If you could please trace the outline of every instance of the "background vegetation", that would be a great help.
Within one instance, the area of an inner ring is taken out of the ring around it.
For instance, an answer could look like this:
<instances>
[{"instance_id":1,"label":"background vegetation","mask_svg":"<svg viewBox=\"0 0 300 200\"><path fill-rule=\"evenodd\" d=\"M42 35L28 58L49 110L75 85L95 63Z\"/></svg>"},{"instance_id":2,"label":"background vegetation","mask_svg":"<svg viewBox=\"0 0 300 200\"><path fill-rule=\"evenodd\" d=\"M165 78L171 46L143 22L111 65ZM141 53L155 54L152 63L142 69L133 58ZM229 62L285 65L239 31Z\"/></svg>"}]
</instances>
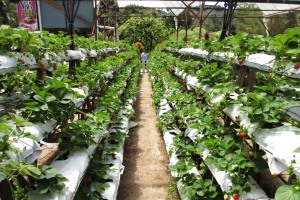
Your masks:
<instances>
[{"instance_id":1,"label":"background vegetation","mask_svg":"<svg viewBox=\"0 0 300 200\"><path fill-rule=\"evenodd\" d=\"M210 14L208 18L204 20L200 36L199 24L199 20L194 19L190 11L186 10L178 15L179 34L177 39L174 23L174 18L169 11L158 10L134 5L129 5L124 8L120 8L113 0L102 0L98 16L99 24L110 26L118 26L120 39L125 40L131 44L136 42L140 42L144 45L146 50L151 50L159 43L163 40L168 39L189 41L191 40L201 38L206 31L209 33L211 39L217 38L222 27L224 7L220 6L216 6ZM243 4L238 6L231 24L231 35L240 32L245 32L250 34L267 36L267 32L262 23L262 11L249 11L258 8L253 4ZM300 23L300 12L291 12L270 18L267 25L269 35L272 36L283 33L289 28L298 27ZM6 24L16 28L18 25L17 21L16 0L0 0L0 25ZM113 41L113 30L106 31L106 40ZM206 5L203 16L207 15L213 7L213 5ZM192 8L194 13L198 13L200 8L196 6ZM102 36L103 32L99 32L99 38L103 38ZM84 32L89 37L91 33ZM58 30L48 30L54 32Z\"/></svg>"}]
</instances>

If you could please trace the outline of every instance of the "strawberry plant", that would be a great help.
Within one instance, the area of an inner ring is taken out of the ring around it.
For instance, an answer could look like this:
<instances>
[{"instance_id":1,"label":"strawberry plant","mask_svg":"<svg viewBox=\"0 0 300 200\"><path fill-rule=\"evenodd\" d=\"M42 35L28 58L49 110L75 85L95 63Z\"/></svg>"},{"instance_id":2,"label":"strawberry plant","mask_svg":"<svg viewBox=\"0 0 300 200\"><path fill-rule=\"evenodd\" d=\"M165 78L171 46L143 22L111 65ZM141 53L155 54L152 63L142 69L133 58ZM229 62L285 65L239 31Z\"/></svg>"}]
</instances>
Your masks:
<instances>
[{"instance_id":1,"label":"strawberry plant","mask_svg":"<svg viewBox=\"0 0 300 200\"><path fill-rule=\"evenodd\" d=\"M299 53L300 53L299 46L300 45L299 40L300 37L299 32L300 30L298 26L297 28L288 29L285 34L279 34L274 37L270 38L268 38L269 49L270 53L276 56L276 60L279 61L289 62L290 61L294 61L296 62L300 60Z\"/></svg>"},{"instance_id":2,"label":"strawberry plant","mask_svg":"<svg viewBox=\"0 0 300 200\"><path fill-rule=\"evenodd\" d=\"M22 131L19 126L27 126L32 124L28 122L20 116L11 113L8 115L1 116L0 121L1 128L0 147L1 152L0 157L0 176L5 178L6 183L5 190L0 191L0 196L5 195L1 192L4 191L11 196L8 198L19 199L29 198L28 192L33 190L39 193L56 192L60 192L65 188L65 184L66 178L59 174L57 172L53 167L45 165L41 165L40 167L36 167L35 165L27 163L24 158L20 156L18 161L13 160L10 156L13 151L16 155L21 154L17 148L12 144L17 142L21 138L28 138L36 140L38 139L29 133ZM17 126L13 127L10 122L9 124L6 119L10 119L15 122Z\"/></svg>"},{"instance_id":3,"label":"strawberry plant","mask_svg":"<svg viewBox=\"0 0 300 200\"><path fill-rule=\"evenodd\" d=\"M41 88L35 85L32 86L33 93L31 98L35 101L30 101L24 102L25 107L21 109L21 114L26 118L30 119L31 122L44 122L50 119L56 119L58 124L65 123L66 120L74 118L74 113L76 109L73 99L81 97L77 92L73 91L71 87L68 84L69 80L60 81L56 79L50 78L46 78L46 83L45 81L46 87Z\"/></svg>"},{"instance_id":4,"label":"strawberry plant","mask_svg":"<svg viewBox=\"0 0 300 200\"><path fill-rule=\"evenodd\" d=\"M18 51L20 52L24 50L28 45L28 44L33 38L31 34L26 30L20 30L22 29L16 30L11 27L7 26L1 26L0 29L0 54L4 54L8 52L14 51Z\"/></svg>"},{"instance_id":5,"label":"strawberry plant","mask_svg":"<svg viewBox=\"0 0 300 200\"><path fill-rule=\"evenodd\" d=\"M62 150L66 150L71 151L75 149L75 148L86 149L90 146L97 144L94 140L95 135L97 135L98 131L101 128L94 125L94 124L89 121L78 120L78 121L66 125L62 125L61 129L61 133L60 131L57 136L59 141L61 141L58 147ZM51 137L53 137L53 134L51 134Z\"/></svg>"},{"instance_id":6,"label":"strawberry plant","mask_svg":"<svg viewBox=\"0 0 300 200\"><path fill-rule=\"evenodd\" d=\"M0 75L0 89L3 89L3 93L10 95L17 93L28 94L31 90L31 85L33 84L34 78L29 72L24 70L25 71L17 71L13 72L10 74L6 74Z\"/></svg>"},{"instance_id":7,"label":"strawberry plant","mask_svg":"<svg viewBox=\"0 0 300 200\"><path fill-rule=\"evenodd\" d=\"M267 93L260 91L254 90L253 92L239 96L238 99L239 102L243 103L244 106L240 109L243 111L247 113L252 123L256 123L260 124L261 127L272 127L280 125L283 120L285 115L283 111L286 108L297 104L297 102L288 101L280 97L267 95Z\"/></svg>"},{"instance_id":8,"label":"strawberry plant","mask_svg":"<svg viewBox=\"0 0 300 200\"><path fill-rule=\"evenodd\" d=\"M184 191L182 195L183 198L194 199L201 199L205 200L221 198L219 196L218 185L215 183L210 179L203 179L200 177L194 174L186 174L183 178L182 182L185 184Z\"/></svg>"},{"instance_id":9,"label":"strawberry plant","mask_svg":"<svg viewBox=\"0 0 300 200\"><path fill-rule=\"evenodd\" d=\"M235 77L235 73L234 75L229 69L232 67L229 65L222 65L222 66L221 70L218 66L217 62L212 62L214 63L209 63L205 65L198 71L196 75L201 82L201 85L209 86L211 87L215 85L215 83L220 83L230 81L234 81ZM215 81L210 81L213 80Z\"/></svg>"}]
</instances>

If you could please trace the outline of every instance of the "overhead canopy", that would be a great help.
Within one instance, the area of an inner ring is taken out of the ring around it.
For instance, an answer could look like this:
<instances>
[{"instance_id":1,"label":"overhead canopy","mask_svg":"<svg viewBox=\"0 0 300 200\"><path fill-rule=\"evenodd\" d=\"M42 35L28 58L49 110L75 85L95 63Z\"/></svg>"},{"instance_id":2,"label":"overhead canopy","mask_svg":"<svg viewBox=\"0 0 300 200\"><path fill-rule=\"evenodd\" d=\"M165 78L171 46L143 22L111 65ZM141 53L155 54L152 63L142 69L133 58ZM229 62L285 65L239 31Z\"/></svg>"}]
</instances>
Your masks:
<instances>
[{"instance_id":1,"label":"overhead canopy","mask_svg":"<svg viewBox=\"0 0 300 200\"><path fill-rule=\"evenodd\" d=\"M142 0L138 1L130 0L117 0L120 7L124 7L125 5L132 4L153 8L164 8L170 10L176 17L180 13L187 7L199 6L199 2L205 2L206 6L208 4L212 5L216 4L224 7L224 0L218 1L212 0L196 1L166 0ZM247 3L254 3L263 13L263 17L268 17L280 14L291 11L300 11L300 0L238 0L238 6Z\"/></svg>"},{"instance_id":2,"label":"overhead canopy","mask_svg":"<svg viewBox=\"0 0 300 200\"><path fill-rule=\"evenodd\" d=\"M268 17L276 15L285 13L289 11L300 11L300 0L298 5L294 4L279 4L261 3L256 3L256 6L261 10L262 10L264 17Z\"/></svg>"}]
</instances>

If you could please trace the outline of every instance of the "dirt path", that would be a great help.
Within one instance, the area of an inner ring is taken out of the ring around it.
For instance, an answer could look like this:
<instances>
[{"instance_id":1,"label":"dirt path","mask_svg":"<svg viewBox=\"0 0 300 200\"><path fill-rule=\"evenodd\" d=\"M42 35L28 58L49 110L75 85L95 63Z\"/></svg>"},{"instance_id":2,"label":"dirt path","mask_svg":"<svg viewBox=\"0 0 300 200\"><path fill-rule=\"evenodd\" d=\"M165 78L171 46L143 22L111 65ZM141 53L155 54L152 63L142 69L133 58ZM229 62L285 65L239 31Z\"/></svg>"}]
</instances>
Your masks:
<instances>
[{"instance_id":1,"label":"dirt path","mask_svg":"<svg viewBox=\"0 0 300 200\"><path fill-rule=\"evenodd\" d=\"M167 169L168 160L168 156L165 149L165 145L161 135L156 128L156 120L157 122L156 110L152 102L152 89L148 74L143 74L139 86L139 92L135 108L137 113L136 121L140 124L135 128L131 129L129 136L126 140L125 145L124 159L123 164L125 167L124 173L121 177L121 181L118 193L118 200L173 200L178 198L176 197L168 195L168 189L171 183L171 177Z\"/></svg>"}]
</instances>

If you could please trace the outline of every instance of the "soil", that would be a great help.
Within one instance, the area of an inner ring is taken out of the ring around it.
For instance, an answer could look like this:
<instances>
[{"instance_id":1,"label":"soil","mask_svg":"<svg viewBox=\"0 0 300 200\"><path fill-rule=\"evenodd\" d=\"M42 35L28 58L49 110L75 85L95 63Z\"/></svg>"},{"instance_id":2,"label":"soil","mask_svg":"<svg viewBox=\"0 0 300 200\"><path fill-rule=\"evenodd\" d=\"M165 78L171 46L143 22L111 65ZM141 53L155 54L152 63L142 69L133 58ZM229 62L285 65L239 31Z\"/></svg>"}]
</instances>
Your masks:
<instances>
[{"instance_id":1,"label":"soil","mask_svg":"<svg viewBox=\"0 0 300 200\"><path fill-rule=\"evenodd\" d=\"M152 101L152 89L148 74L142 74L139 84L139 91L136 104L134 105L137 114L136 118L136 122L138 122L138 126L130 130L128 139L126 138L124 149L124 157L123 164L125 168L123 175L122 174L117 199L122 200L174 200L179 199L176 188L172 183L172 178L168 169L168 163L169 159L165 147L162 135L156 128L156 124L158 119L155 107Z\"/></svg>"}]
</instances>

